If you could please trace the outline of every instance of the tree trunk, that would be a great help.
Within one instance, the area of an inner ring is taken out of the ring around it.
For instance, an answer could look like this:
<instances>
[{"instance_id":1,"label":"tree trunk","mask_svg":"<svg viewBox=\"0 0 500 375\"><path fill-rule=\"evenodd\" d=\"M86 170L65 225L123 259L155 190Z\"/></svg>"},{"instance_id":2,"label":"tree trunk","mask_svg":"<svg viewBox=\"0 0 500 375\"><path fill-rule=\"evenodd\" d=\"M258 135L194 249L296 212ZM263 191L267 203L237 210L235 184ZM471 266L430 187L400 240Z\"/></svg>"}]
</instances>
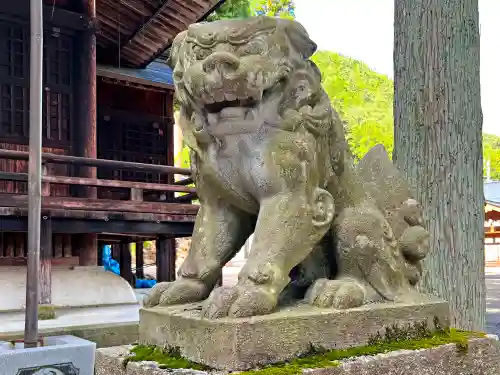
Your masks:
<instances>
[{"instance_id":1,"label":"tree trunk","mask_svg":"<svg viewBox=\"0 0 500 375\"><path fill-rule=\"evenodd\" d=\"M431 251L424 265L425 269L422 284L425 290L449 301L453 315L452 324L458 328L472 330L483 330L485 325L484 236L484 215L482 137L482 116L480 96L479 19L477 0L395 0L395 31L394 62L395 96L394 101L395 133L394 162L406 175L416 190L416 196L423 205L430 236Z\"/></svg>"}]
</instances>

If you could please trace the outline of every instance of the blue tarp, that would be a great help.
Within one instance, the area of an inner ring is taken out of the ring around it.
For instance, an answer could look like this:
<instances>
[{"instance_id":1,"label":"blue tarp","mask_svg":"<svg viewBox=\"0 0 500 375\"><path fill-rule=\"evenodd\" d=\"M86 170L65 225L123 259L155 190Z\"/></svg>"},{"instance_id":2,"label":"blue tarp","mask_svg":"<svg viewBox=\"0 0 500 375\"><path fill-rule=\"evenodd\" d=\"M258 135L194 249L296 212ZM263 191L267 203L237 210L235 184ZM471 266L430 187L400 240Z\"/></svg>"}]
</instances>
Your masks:
<instances>
[{"instance_id":1,"label":"blue tarp","mask_svg":"<svg viewBox=\"0 0 500 375\"><path fill-rule=\"evenodd\" d=\"M118 262L112 258L111 245L105 245L103 249L102 258L102 263L106 271L112 272L120 276L120 267ZM157 282L156 280L146 279L142 279L136 278L135 288L139 289L142 288L152 288Z\"/></svg>"}]
</instances>

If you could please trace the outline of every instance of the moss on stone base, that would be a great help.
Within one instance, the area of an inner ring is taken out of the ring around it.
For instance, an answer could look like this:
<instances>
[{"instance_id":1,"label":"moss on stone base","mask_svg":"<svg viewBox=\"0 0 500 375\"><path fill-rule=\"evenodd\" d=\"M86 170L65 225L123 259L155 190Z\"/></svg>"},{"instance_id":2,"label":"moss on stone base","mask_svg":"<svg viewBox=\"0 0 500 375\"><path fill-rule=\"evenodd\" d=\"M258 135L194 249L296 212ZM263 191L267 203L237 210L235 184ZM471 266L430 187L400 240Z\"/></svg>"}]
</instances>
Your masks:
<instances>
[{"instance_id":1,"label":"moss on stone base","mask_svg":"<svg viewBox=\"0 0 500 375\"><path fill-rule=\"evenodd\" d=\"M428 330L427 321L403 328L395 326L387 327L384 335L378 334L369 339L368 345L336 350L327 350L311 346L310 350L301 357L287 362L270 365L260 369L240 372L237 375L294 375L301 374L303 369L333 367L339 365L341 360L363 356L369 356L401 350L412 350L427 349L447 344L456 344L459 351L466 353L469 339L485 337L483 333L466 332L453 329L443 329L436 320L433 332ZM128 361L155 361L163 368L169 368L173 369L186 368L201 370L210 370L205 366L191 362L181 356L178 349L163 350L159 347L138 345L132 349L132 355L126 359L125 366Z\"/></svg>"},{"instance_id":2,"label":"moss on stone base","mask_svg":"<svg viewBox=\"0 0 500 375\"><path fill-rule=\"evenodd\" d=\"M137 345L131 351L132 355L127 358L124 362L124 366L126 366L128 362L153 361L158 363L160 368L179 369L185 369L206 370L210 369L206 366L192 362L182 357L178 348L163 349L155 346L151 346Z\"/></svg>"},{"instance_id":3,"label":"moss on stone base","mask_svg":"<svg viewBox=\"0 0 500 375\"><path fill-rule=\"evenodd\" d=\"M312 353L285 363L271 365L261 369L241 372L237 375L292 375L301 374L303 369L314 368L321 368L332 367L340 365L340 361L345 359L363 356L369 356L401 350L410 350L427 349L447 344L453 343L457 345L457 349L462 352L466 352L468 347L468 339L473 338L484 337L484 334L460 331L452 329L445 331L440 331L426 337L393 341L389 341L384 338L378 341L372 339L369 345L336 350Z\"/></svg>"},{"instance_id":4,"label":"moss on stone base","mask_svg":"<svg viewBox=\"0 0 500 375\"><path fill-rule=\"evenodd\" d=\"M56 317L56 307L53 305L39 305L38 308L38 320L48 320L55 319Z\"/></svg>"}]
</instances>

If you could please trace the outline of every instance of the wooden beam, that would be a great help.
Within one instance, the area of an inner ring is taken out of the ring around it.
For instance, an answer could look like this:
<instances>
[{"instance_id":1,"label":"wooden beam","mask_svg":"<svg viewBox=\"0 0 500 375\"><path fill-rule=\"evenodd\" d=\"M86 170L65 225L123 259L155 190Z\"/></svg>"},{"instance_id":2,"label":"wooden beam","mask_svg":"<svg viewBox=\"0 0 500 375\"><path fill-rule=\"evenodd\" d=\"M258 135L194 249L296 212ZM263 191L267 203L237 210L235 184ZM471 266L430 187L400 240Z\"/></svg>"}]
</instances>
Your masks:
<instances>
[{"instance_id":1,"label":"wooden beam","mask_svg":"<svg viewBox=\"0 0 500 375\"><path fill-rule=\"evenodd\" d=\"M84 30L89 27L89 23L88 19L80 14L57 7L47 5L43 5L43 12L44 26L54 26L74 30ZM17 1L0 1L0 17L10 16L11 17L21 18L27 22L29 21L29 1L23 0Z\"/></svg>"},{"instance_id":2,"label":"wooden beam","mask_svg":"<svg viewBox=\"0 0 500 375\"><path fill-rule=\"evenodd\" d=\"M174 90L173 85L165 83L152 81L142 78L126 74L123 72L117 70L113 67L109 67L101 65L97 65L97 76L105 78L112 80L130 82L139 85L145 86L146 89L150 89L152 87L158 88L160 92L165 92ZM112 81L109 83L118 83Z\"/></svg>"},{"instance_id":3,"label":"wooden beam","mask_svg":"<svg viewBox=\"0 0 500 375\"><path fill-rule=\"evenodd\" d=\"M175 181L172 183L175 185L188 185L194 183L193 179L190 176L189 178L185 178L181 180Z\"/></svg>"},{"instance_id":4,"label":"wooden beam","mask_svg":"<svg viewBox=\"0 0 500 375\"><path fill-rule=\"evenodd\" d=\"M136 259L136 277L140 279L144 279L144 261L143 242L137 242L136 245L136 255L135 253Z\"/></svg>"},{"instance_id":5,"label":"wooden beam","mask_svg":"<svg viewBox=\"0 0 500 375\"><path fill-rule=\"evenodd\" d=\"M48 153L42 153L43 162L63 164L69 164L81 166L87 166L117 169L122 169L155 173L190 175L191 173L190 169L176 167L152 164L130 162L113 160L88 158L68 155L60 155ZM24 160L28 160L28 152L23 151L7 150L2 149L0 152L0 159Z\"/></svg>"},{"instance_id":6,"label":"wooden beam","mask_svg":"<svg viewBox=\"0 0 500 375\"><path fill-rule=\"evenodd\" d=\"M158 15L162 13L165 8L166 8L170 1L171 0L163 0L163 2L148 19L133 32L128 38L124 39L124 42L120 43L118 50L120 51L133 41L136 37L140 36L140 35L154 20Z\"/></svg>"},{"instance_id":7,"label":"wooden beam","mask_svg":"<svg viewBox=\"0 0 500 375\"><path fill-rule=\"evenodd\" d=\"M143 202L91 199L60 197L50 197L43 197L42 202L42 208L45 210L59 209L60 210L76 210L99 211L114 211L144 213L169 214L196 214L199 208L195 205L171 203ZM6 194L0 194L0 207L6 207L27 208L28 200L28 195Z\"/></svg>"},{"instance_id":8,"label":"wooden beam","mask_svg":"<svg viewBox=\"0 0 500 375\"><path fill-rule=\"evenodd\" d=\"M176 203L190 203L198 198L197 194L194 192L192 193L184 194L184 195L176 197L172 200Z\"/></svg>"},{"instance_id":9,"label":"wooden beam","mask_svg":"<svg viewBox=\"0 0 500 375\"><path fill-rule=\"evenodd\" d=\"M62 176L50 176L46 175L41 178L44 183L71 185L76 185L102 187L124 188L144 190L165 191L195 193L196 189L192 187L182 186L183 185L168 184L150 183L130 181L98 179ZM28 181L28 176L26 173L10 172L0 172L0 180L9 181Z\"/></svg>"},{"instance_id":10,"label":"wooden beam","mask_svg":"<svg viewBox=\"0 0 500 375\"><path fill-rule=\"evenodd\" d=\"M169 225L184 224L191 225L195 222L196 215L192 214L166 214L144 213L130 212L108 211L68 210L61 209L44 210L48 216L61 221L67 220L70 224L76 222L86 222L95 223L99 226L103 225L112 228L126 227L135 223L139 225ZM22 219L26 219L28 209L15 207L0 207L0 227L4 229L6 222L9 222L8 226L12 225L11 221L18 222L16 227L20 227L24 228ZM22 232L26 229L18 229ZM200 206L192 205L196 208Z\"/></svg>"},{"instance_id":11,"label":"wooden beam","mask_svg":"<svg viewBox=\"0 0 500 375\"><path fill-rule=\"evenodd\" d=\"M52 227L50 218L42 218L40 232L40 259L39 282L39 288L40 292L39 299L39 304L51 304L52 276L52 260L53 256L52 251Z\"/></svg>"},{"instance_id":12,"label":"wooden beam","mask_svg":"<svg viewBox=\"0 0 500 375\"><path fill-rule=\"evenodd\" d=\"M491 220L496 221L500 221L500 211L496 211L493 210L485 212L485 219L486 221Z\"/></svg>"},{"instance_id":13,"label":"wooden beam","mask_svg":"<svg viewBox=\"0 0 500 375\"><path fill-rule=\"evenodd\" d=\"M111 221L88 219L80 219L52 218L52 225L53 233L64 234L92 233L113 235L142 236L147 236L153 239L162 234L167 236L184 237L188 237L192 235L194 226L194 222L147 222L122 220L118 221ZM0 231L7 232L27 232L27 221L26 217L2 217L0 221Z\"/></svg>"},{"instance_id":14,"label":"wooden beam","mask_svg":"<svg viewBox=\"0 0 500 375\"><path fill-rule=\"evenodd\" d=\"M500 231L495 231L493 232L485 232L485 238L500 238Z\"/></svg>"}]
</instances>

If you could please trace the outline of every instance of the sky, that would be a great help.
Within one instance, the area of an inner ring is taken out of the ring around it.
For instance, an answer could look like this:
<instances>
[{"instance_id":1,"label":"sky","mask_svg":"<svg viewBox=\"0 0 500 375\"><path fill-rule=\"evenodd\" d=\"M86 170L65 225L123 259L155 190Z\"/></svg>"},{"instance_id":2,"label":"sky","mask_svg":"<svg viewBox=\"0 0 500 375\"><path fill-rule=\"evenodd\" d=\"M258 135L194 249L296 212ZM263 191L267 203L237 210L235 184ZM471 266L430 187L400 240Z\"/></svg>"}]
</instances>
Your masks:
<instances>
[{"instance_id":1,"label":"sky","mask_svg":"<svg viewBox=\"0 0 500 375\"><path fill-rule=\"evenodd\" d=\"M333 51L362 61L375 71L393 77L393 32L394 0L295 0L296 7L295 12L296 17L305 27L320 49ZM496 57L500 32L500 0L479 0L481 43L481 96L483 115L483 132L500 135L500 119L496 109L500 107L495 98L499 97L500 84L499 63Z\"/></svg>"}]
</instances>

